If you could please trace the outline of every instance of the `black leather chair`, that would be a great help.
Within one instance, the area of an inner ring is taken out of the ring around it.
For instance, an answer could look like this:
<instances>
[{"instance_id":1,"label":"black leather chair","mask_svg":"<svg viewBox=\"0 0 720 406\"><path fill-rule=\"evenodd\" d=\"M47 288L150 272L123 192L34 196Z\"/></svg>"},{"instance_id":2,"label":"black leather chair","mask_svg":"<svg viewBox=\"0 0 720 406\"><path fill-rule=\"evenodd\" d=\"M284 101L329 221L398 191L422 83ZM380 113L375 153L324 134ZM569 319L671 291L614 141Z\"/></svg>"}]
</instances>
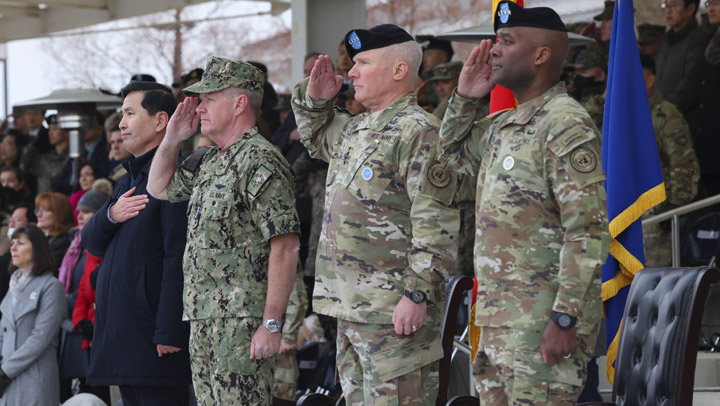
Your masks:
<instances>
[{"instance_id":1,"label":"black leather chair","mask_svg":"<svg viewBox=\"0 0 720 406\"><path fill-rule=\"evenodd\" d=\"M311 393L302 396L297 402L296 406L334 406L335 404L334 400L327 396L317 393Z\"/></svg>"},{"instance_id":2,"label":"black leather chair","mask_svg":"<svg viewBox=\"0 0 720 406\"><path fill-rule=\"evenodd\" d=\"M701 265L714 266L717 260L717 256L720 251L720 212L712 212L701 217L694 222L690 226L687 234L681 245L681 264L686 265Z\"/></svg>"},{"instance_id":3,"label":"black leather chair","mask_svg":"<svg viewBox=\"0 0 720 406\"><path fill-rule=\"evenodd\" d=\"M454 339L456 327L456 322L459 310L465 291L473 289L473 280L469 276L452 276L446 286L446 298L447 298L442 326L442 344L444 353L444 357L440 360L439 371L439 385L437 405L445 405L447 400Z\"/></svg>"},{"instance_id":4,"label":"black leather chair","mask_svg":"<svg viewBox=\"0 0 720 406\"><path fill-rule=\"evenodd\" d=\"M479 406L479 400L477 397L469 396L455 396L449 400L444 406Z\"/></svg>"},{"instance_id":5,"label":"black leather chair","mask_svg":"<svg viewBox=\"0 0 720 406\"><path fill-rule=\"evenodd\" d=\"M691 268L647 268L637 273L629 291L624 313L616 360L612 403L583 403L584 406L595 405L668 405L687 406L692 405L698 339L703 311L710 284L720 282L720 270L707 267Z\"/></svg>"}]
</instances>

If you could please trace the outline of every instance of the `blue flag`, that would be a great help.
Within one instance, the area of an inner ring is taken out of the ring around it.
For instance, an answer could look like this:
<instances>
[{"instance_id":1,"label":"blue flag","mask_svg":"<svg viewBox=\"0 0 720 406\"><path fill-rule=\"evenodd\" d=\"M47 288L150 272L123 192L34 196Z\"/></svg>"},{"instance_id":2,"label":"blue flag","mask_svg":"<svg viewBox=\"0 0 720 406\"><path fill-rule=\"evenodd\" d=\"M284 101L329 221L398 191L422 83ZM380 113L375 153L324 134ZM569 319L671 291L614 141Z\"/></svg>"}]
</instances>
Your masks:
<instances>
[{"instance_id":1,"label":"blue flag","mask_svg":"<svg viewBox=\"0 0 720 406\"><path fill-rule=\"evenodd\" d=\"M606 321L607 353L607 377L612 384L619 333L628 290L635 274L644 267L645 262L641 222L640 217L644 212L665 200L665 190L646 89L634 29L632 0L617 0L615 4L610 43L607 86L602 135L602 164L607 177L605 182L611 240L610 254L602 270L602 289Z\"/></svg>"}]
</instances>

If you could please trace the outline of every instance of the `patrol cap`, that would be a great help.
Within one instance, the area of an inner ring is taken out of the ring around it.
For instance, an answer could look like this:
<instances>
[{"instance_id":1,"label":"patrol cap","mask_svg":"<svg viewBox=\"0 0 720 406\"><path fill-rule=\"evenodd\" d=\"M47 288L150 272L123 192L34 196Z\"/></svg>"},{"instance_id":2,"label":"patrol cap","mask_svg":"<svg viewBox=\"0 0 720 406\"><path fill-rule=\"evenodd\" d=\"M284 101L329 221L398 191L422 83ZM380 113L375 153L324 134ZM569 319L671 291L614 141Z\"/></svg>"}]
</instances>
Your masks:
<instances>
[{"instance_id":1,"label":"patrol cap","mask_svg":"<svg viewBox=\"0 0 720 406\"><path fill-rule=\"evenodd\" d=\"M56 114L52 114L46 117L45 116L45 121L48 126L54 124L58 124L58 119Z\"/></svg>"},{"instance_id":2,"label":"patrol cap","mask_svg":"<svg viewBox=\"0 0 720 406\"><path fill-rule=\"evenodd\" d=\"M655 43L661 40L665 33L665 26L660 25L648 24L642 24L638 26L638 36L637 40L638 44L643 45L647 45Z\"/></svg>"},{"instance_id":3,"label":"patrol cap","mask_svg":"<svg viewBox=\"0 0 720 406\"><path fill-rule=\"evenodd\" d=\"M459 61L453 61L437 65L432 71L433 73L431 81L442 80L449 80L454 79L459 77L463 66L463 62Z\"/></svg>"},{"instance_id":4,"label":"patrol cap","mask_svg":"<svg viewBox=\"0 0 720 406\"><path fill-rule=\"evenodd\" d=\"M257 92L263 95L263 88L264 74L256 67L246 62L233 60L225 58L211 56L208 57L206 67L200 81L183 89L183 93L192 97L204 93L210 93L223 90L229 87L235 87Z\"/></svg>"},{"instance_id":5,"label":"patrol cap","mask_svg":"<svg viewBox=\"0 0 720 406\"><path fill-rule=\"evenodd\" d=\"M559 15L553 9L546 7L524 8L511 1L501 1L498 5L494 21L494 30L497 34L497 31L502 28L517 27L531 27L566 32L567 30Z\"/></svg>"},{"instance_id":6,"label":"patrol cap","mask_svg":"<svg viewBox=\"0 0 720 406\"><path fill-rule=\"evenodd\" d=\"M611 20L613 19L614 7L615 5L614 1L605 1L604 3L604 7L603 11L599 14L592 18L596 21L602 21Z\"/></svg>"},{"instance_id":7,"label":"patrol cap","mask_svg":"<svg viewBox=\"0 0 720 406\"><path fill-rule=\"evenodd\" d=\"M202 78L203 72L204 72L202 68L197 68L192 70L186 74L182 76L182 81L183 85L187 85L188 82L192 80L199 80Z\"/></svg>"},{"instance_id":8,"label":"patrol cap","mask_svg":"<svg viewBox=\"0 0 720 406\"><path fill-rule=\"evenodd\" d=\"M574 64L569 64L568 66L576 69L581 70L589 69L594 67L598 67L602 68L606 71L606 66L604 58L602 54L596 49L585 48L580 51L577 56Z\"/></svg>"},{"instance_id":9,"label":"patrol cap","mask_svg":"<svg viewBox=\"0 0 720 406\"><path fill-rule=\"evenodd\" d=\"M345 35L345 43L348 54L351 60L358 53L370 50L383 48L389 46L410 41L414 41L413 37L403 29L393 24L380 24L368 30L362 29L352 30Z\"/></svg>"},{"instance_id":10,"label":"patrol cap","mask_svg":"<svg viewBox=\"0 0 720 406\"><path fill-rule=\"evenodd\" d=\"M448 54L448 60L451 59L454 53L451 42L446 40L435 38L434 36L424 35L420 35L416 37L416 41L422 46L423 51L430 49L436 49L444 51Z\"/></svg>"}]
</instances>

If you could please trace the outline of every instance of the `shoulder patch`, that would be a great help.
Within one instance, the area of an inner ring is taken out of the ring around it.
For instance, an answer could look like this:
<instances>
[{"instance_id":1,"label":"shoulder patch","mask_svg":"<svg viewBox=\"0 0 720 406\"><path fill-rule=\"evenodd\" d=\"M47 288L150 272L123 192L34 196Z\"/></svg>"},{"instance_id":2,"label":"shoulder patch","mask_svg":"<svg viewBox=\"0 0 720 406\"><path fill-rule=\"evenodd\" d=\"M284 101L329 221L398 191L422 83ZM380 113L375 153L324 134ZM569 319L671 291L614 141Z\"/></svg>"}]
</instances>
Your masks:
<instances>
[{"instance_id":1,"label":"shoulder patch","mask_svg":"<svg viewBox=\"0 0 720 406\"><path fill-rule=\"evenodd\" d=\"M193 153L182 162L181 167L193 173L195 173L199 167L202 162L204 156L208 151L211 147L201 147Z\"/></svg>"},{"instance_id":2,"label":"shoulder patch","mask_svg":"<svg viewBox=\"0 0 720 406\"><path fill-rule=\"evenodd\" d=\"M550 134L547 143L547 147L556 155L561 157L571 152L575 151L577 147L596 138L596 136L593 129L584 127L576 127L564 131L556 135Z\"/></svg>"},{"instance_id":3,"label":"shoulder patch","mask_svg":"<svg viewBox=\"0 0 720 406\"><path fill-rule=\"evenodd\" d=\"M247 191L252 198L256 197L262 192L269 181L271 179L275 169L274 165L267 163L263 163L255 172L251 177L248 183L247 187Z\"/></svg>"},{"instance_id":4,"label":"shoulder patch","mask_svg":"<svg viewBox=\"0 0 720 406\"><path fill-rule=\"evenodd\" d=\"M584 173L588 173L593 171L597 166L598 161L597 157L595 153L589 149L584 147L579 147L572 152L570 156L570 162L573 168L579 172Z\"/></svg>"},{"instance_id":5,"label":"shoulder patch","mask_svg":"<svg viewBox=\"0 0 720 406\"><path fill-rule=\"evenodd\" d=\"M438 162L430 166L427 173L427 177L429 182L434 186L438 188L443 188L447 187L450 183L452 179L452 175L445 165Z\"/></svg>"}]
</instances>

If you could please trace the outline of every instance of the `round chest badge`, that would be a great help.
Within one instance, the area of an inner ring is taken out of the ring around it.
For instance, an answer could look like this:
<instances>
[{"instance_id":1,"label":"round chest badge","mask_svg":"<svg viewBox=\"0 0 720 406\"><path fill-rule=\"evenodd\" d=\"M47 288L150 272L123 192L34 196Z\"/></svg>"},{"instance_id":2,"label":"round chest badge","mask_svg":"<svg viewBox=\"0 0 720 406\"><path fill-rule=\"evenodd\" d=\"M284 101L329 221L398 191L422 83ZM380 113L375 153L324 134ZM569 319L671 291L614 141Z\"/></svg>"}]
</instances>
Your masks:
<instances>
[{"instance_id":1,"label":"round chest badge","mask_svg":"<svg viewBox=\"0 0 720 406\"><path fill-rule=\"evenodd\" d=\"M571 155L570 160L572 167L579 172L584 173L588 173L592 171L596 168L597 164L597 158L595 154L587 148L581 147L573 151Z\"/></svg>"},{"instance_id":2,"label":"round chest badge","mask_svg":"<svg viewBox=\"0 0 720 406\"><path fill-rule=\"evenodd\" d=\"M439 163L435 163L429 168L427 177L430 183L436 187L441 188L448 186L451 180L451 176L446 169L445 166Z\"/></svg>"},{"instance_id":3,"label":"round chest badge","mask_svg":"<svg viewBox=\"0 0 720 406\"><path fill-rule=\"evenodd\" d=\"M503 161L503 167L504 169L509 171L510 170L514 167L515 161L513 157L511 156L507 156Z\"/></svg>"},{"instance_id":4,"label":"round chest badge","mask_svg":"<svg viewBox=\"0 0 720 406\"><path fill-rule=\"evenodd\" d=\"M366 181L371 179L373 175L373 173L372 169L368 168L366 168L362 170L361 174L363 179L366 180Z\"/></svg>"}]
</instances>

